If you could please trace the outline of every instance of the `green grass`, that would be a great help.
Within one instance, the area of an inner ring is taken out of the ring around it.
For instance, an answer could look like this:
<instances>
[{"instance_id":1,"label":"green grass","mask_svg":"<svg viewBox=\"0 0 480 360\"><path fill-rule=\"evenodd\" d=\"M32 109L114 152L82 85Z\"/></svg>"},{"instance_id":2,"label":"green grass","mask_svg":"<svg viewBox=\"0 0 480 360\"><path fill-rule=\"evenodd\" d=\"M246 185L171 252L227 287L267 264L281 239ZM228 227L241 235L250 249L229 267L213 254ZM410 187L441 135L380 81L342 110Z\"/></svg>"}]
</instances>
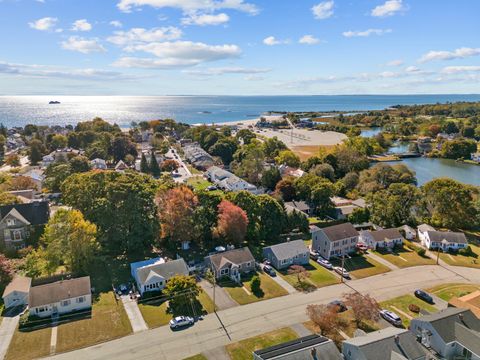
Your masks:
<instances>
[{"instance_id":1,"label":"green grass","mask_svg":"<svg viewBox=\"0 0 480 360\"><path fill-rule=\"evenodd\" d=\"M26 360L48 356L50 354L50 350L51 328L46 328L27 332L19 331L18 327L14 334L6 355L4 360Z\"/></svg>"},{"instance_id":2,"label":"green grass","mask_svg":"<svg viewBox=\"0 0 480 360\"><path fill-rule=\"evenodd\" d=\"M167 302L163 300L155 302L156 301L141 303L138 305L143 317L149 328L153 328L165 325L172 319L173 315L167 312ZM212 313L214 309L214 305L212 300L210 298L206 293L202 291L198 297L198 299L205 313ZM183 314L186 315L199 315L198 313L196 314Z\"/></svg>"},{"instance_id":3,"label":"green grass","mask_svg":"<svg viewBox=\"0 0 480 360\"><path fill-rule=\"evenodd\" d=\"M128 317L120 300L116 302L113 292L107 293L102 293L96 302L92 305L92 316L88 319L83 319L59 325L58 329L57 348L57 352L64 352L125 336L133 332Z\"/></svg>"},{"instance_id":4,"label":"green grass","mask_svg":"<svg viewBox=\"0 0 480 360\"><path fill-rule=\"evenodd\" d=\"M471 284L453 283L447 283L449 284L444 284L436 286L432 288L427 289L427 291L433 294L446 301L450 301L453 297L461 297L469 294L475 291L480 290L480 285Z\"/></svg>"},{"instance_id":5,"label":"green grass","mask_svg":"<svg viewBox=\"0 0 480 360\"><path fill-rule=\"evenodd\" d=\"M286 290L273 280L267 275L262 273L258 273L261 281L261 289L263 293L261 296L257 296L251 292L251 288L250 284L253 274L247 278L243 280L243 286L245 286L251 294L249 294L240 286L232 282L222 282L221 285L229 294L233 299L241 305L247 304L259 301L277 297L286 295L289 293Z\"/></svg>"},{"instance_id":6,"label":"green grass","mask_svg":"<svg viewBox=\"0 0 480 360\"><path fill-rule=\"evenodd\" d=\"M457 254L440 253L440 258L448 264L450 265L476 268L480 268L480 247L472 244L469 244L472 250L478 257L469 256L465 256Z\"/></svg>"},{"instance_id":7,"label":"green grass","mask_svg":"<svg viewBox=\"0 0 480 360\"><path fill-rule=\"evenodd\" d=\"M314 261L310 260L309 264L303 267L309 272L310 276L305 281L309 283L318 288L338 283L341 281L333 274L333 272L326 269ZM288 268L280 272L281 276L289 283L293 286L297 286L298 282L297 275L293 274L288 274Z\"/></svg>"},{"instance_id":8,"label":"green grass","mask_svg":"<svg viewBox=\"0 0 480 360\"><path fill-rule=\"evenodd\" d=\"M434 260L426 256L422 256L418 255L415 251L409 249L405 246L400 247L402 248L397 247L390 253L382 250L374 251L375 254L382 257L386 260L395 265L401 268L424 265L431 265L436 264Z\"/></svg>"},{"instance_id":9,"label":"green grass","mask_svg":"<svg viewBox=\"0 0 480 360\"><path fill-rule=\"evenodd\" d=\"M420 314L415 313L409 310L408 307L410 304L414 304L418 306L422 309L428 311L430 314L439 310L436 307L421 300L412 295L408 294L386 301L380 303L381 308L390 310L394 312L402 318L402 323L407 329L410 323L410 319L403 314L396 309L398 309L405 313L413 318L420 316Z\"/></svg>"},{"instance_id":10,"label":"green grass","mask_svg":"<svg viewBox=\"0 0 480 360\"><path fill-rule=\"evenodd\" d=\"M348 271L353 278L363 278L375 275L384 273L390 271L390 269L384 265L371 258L364 256L353 256L349 259L345 258L344 268ZM341 259L335 259L331 261L334 266L341 266Z\"/></svg>"},{"instance_id":11,"label":"green grass","mask_svg":"<svg viewBox=\"0 0 480 360\"><path fill-rule=\"evenodd\" d=\"M277 330L251 338L227 345L226 348L231 360L243 360L252 358L252 352L289 341L294 340L298 338L297 334L290 328L284 328Z\"/></svg>"},{"instance_id":12,"label":"green grass","mask_svg":"<svg viewBox=\"0 0 480 360\"><path fill-rule=\"evenodd\" d=\"M205 356L201 354L198 354L184 359L182 360L208 360Z\"/></svg>"}]
</instances>

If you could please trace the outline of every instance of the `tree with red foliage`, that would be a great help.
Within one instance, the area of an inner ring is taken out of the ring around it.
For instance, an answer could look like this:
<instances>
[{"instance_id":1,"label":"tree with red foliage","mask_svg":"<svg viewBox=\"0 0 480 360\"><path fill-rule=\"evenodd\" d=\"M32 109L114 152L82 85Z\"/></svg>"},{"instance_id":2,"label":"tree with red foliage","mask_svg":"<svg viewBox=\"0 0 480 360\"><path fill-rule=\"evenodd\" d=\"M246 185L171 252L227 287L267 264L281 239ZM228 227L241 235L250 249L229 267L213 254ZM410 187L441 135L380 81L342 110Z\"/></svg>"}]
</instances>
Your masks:
<instances>
[{"instance_id":1,"label":"tree with red foliage","mask_svg":"<svg viewBox=\"0 0 480 360\"><path fill-rule=\"evenodd\" d=\"M5 255L0 253L0 288L2 288L8 284L11 280L13 275L13 271L12 266L10 261Z\"/></svg>"},{"instance_id":2,"label":"tree with red foliage","mask_svg":"<svg viewBox=\"0 0 480 360\"><path fill-rule=\"evenodd\" d=\"M161 235L162 239L168 239L177 242L189 242L195 240L197 236L194 229L194 215L195 209L198 204L198 197L187 187L181 186L165 191L161 191L156 198L156 202L158 209L158 213L161 225Z\"/></svg>"},{"instance_id":3,"label":"tree with red foliage","mask_svg":"<svg viewBox=\"0 0 480 360\"><path fill-rule=\"evenodd\" d=\"M244 240L246 235L248 223L248 218L246 213L243 209L227 200L223 200L218 206L219 212L216 229L214 231L215 236L223 238L229 243L238 244L242 243Z\"/></svg>"},{"instance_id":4,"label":"tree with red foliage","mask_svg":"<svg viewBox=\"0 0 480 360\"><path fill-rule=\"evenodd\" d=\"M170 160L165 160L161 165L161 170L171 172L178 169L179 167L179 165L177 161L169 159Z\"/></svg>"},{"instance_id":5,"label":"tree with red foliage","mask_svg":"<svg viewBox=\"0 0 480 360\"><path fill-rule=\"evenodd\" d=\"M377 321L379 318L379 313L380 309L379 305L376 300L369 295L363 295L357 292L350 293L344 294L344 301L346 305L350 307L354 315L354 319L358 327L362 322L369 321Z\"/></svg>"}]
</instances>

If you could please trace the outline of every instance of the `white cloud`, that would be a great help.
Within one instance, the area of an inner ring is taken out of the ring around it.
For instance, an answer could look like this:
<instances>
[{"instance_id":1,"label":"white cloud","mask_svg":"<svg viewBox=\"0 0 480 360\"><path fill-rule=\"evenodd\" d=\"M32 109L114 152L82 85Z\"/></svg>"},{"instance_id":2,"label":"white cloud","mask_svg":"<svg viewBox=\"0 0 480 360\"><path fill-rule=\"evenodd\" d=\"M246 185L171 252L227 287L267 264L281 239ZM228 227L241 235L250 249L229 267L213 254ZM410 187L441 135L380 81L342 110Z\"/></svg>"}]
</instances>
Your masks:
<instances>
[{"instance_id":1,"label":"white cloud","mask_svg":"<svg viewBox=\"0 0 480 360\"><path fill-rule=\"evenodd\" d=\"M134 7L149 6L156 8L165 8L167 7L179 9L188 14L199 12L212 12L223 9L228 9L240 11L255 15L259 12L257 6L251 3L244 2L244 0L120 0L117 6L121 11L130 12Z\"/></svg>"},{"instance_id":2,"label":"white cloud","mask_svg":"<svg viewBox=\"0 0 480 360\"><path fill-rule=\"evenodd\" d=\"M217 68L196 69L190 70L185 70L184 72L191 75L202 76L208 76L228 74L249 74L249 75L266 73L271 71L271 69L265 68L256 68L234 67L219 67Z\"/></svg>"},{"instance_id":3,"label":"white cloud","mask_svg":"<svg viewBox=\"0 0 480 360\"><path fill-rule=\"evenodd\" d=\"M123 57L115 62L113 66L124 67L155 68L159 69L177 67L186 67L219 60L239 57L241 53L241 49L236 45L209 45L204 43L187 41L178 41L174 42L156 42L127 46L124 50L130 52L140 51L155 55L158 58Z\"/></svg>"},{"instance_id":4,"label":"white cloud","mask_svg":"<svg viewBox=\"0 0 480 360\"><path fill-rule=\"evenodd\" d=\"M405 8L402 2L402 0L388 0L383 4L375 7L371 12L371 16L378 17L385 17L394 15L399 12L405 10Z\"/></svg>"},{"instance_id":5,"label":"white cloud","mask_svg":"<svg viewBox=\"0 0 480 360\"><path fill-rule=\"evenodd\" d=\"M113 20L112 22L111 20L109 24L114 27L116 28L120 28L124 25L119 21L117 20Z\"/></svg>"},{"instance_id":6,"label":"white cloud","mask_svg":"<svg viewBox=\"0 0 480 360\"><path fill-rule=\"evenodd\" d=\"M395 59L397 60L393 60L386 63L387 66L400 66L404 64L404 61L400 59Z\"/></svg>"},{"instance_id":7,"label":"white cloud","mask_svg":"<svg viewBox=\"0 0 480 360\"><path fill-rule=\"evenodd\" d=\"M53 29L58 21L58 19L57 18L49 17L45 17L32 22L30 22L29 25L32 28L41 31L47 31Z\"/></svg>"},{"instance_id":8,"label":"white cloud","mask_svg":"<svg viewBox=\"0 0 480 360\"><path fill-rule=\"evenodd\" d=\"M96 38L86 39L81 37L75 36L70 36L67 40L62 42L62 48L66 50L74 51L79 52L85 54L96 52L106 52L106 49L100 44Z\"/></svg>"},{"instance_id":9,"label":"white cloud","mask_svg":"<svg viewBox=\"0 0 480 360\"><path fill-rule=\"evenodd\" d=\"M392 32L392 30L390 29L366 29L368 30L360 31L349 31L343 32L343 36L348 38L355 37L368 37L371 35L381 35Z\"/></svg>"},{"instance_id":10,"label":"white cloud","mask_svg":"<svg viewBox=\"0 0 480 360\"><path fill-rule=\"evenodd\" d=\"M480 48L470 48L462 47L464 48L459 48L453 51L431 51L423 55L418 61L421 63L437 60L447 60L460 59L480 55Z\"/></svg>"},{"instance_id":11,"label":"white cloud","mask_svg":"<svg viewBox=\"0 0 480 360\"><path fill-rule=\"evenodd\" d=\"M245 77L244 80L249 81L260 81L265 80L265 77L264 76L254 75L249 75Z\"/></svg>"},{"instance_id":12,"label":"white cloud","mask_svg":"<svg viewBox=\"0 0 480 360\"><path fill-rule=\"evenodd\" d=\"M182 18L182 24L187 25L197 25L201 26L212 25L220 25L228 22L230 18L227 14L223 13L217 14L190 14L189 16Z\"/></svg>"},{"instance_id":13,"label":"white cloud","mask_svg":"<svg viewBox=\"0 0 480 360\"><path fill-rule=\"evenodd\" d=\"M274 37L275 36L270 36L264 39L263 40L263 44L268 45L266 46L271 46L283 44L288 44L289 42L289 40L279 40Z\"/></svg>"},{"instance_id":14,"label":"white cloud","mask_svg":"<svg viewBox=\"0 0 480 360\"><path fill-rule=\"evenodd\" d=\"M140 28L133 28L127 31L115 31L113 36L108 37L107 41L117 45L122 46L130 45L140 43L159 42L179 39L182 35L182 30L176 27L171 26L169 27L165 27L148 29Z\"/></svg>"},{"instance_id":15,"label":"white cloud","mask_svg":"<svg viewBox=\"0 0 480 360\"><path fill-rule=\"evenodd\" d=\"M321 41L320 40L312 35L305 35L299 39L299 43L302 44L312 45L317 44Z\"/></svg>"},{"instance_id":16,"label":"white cloud","mask_svg":"<svg viewBox=\"0 0 480 360\"><path fill-rule=\"evenodd\" d=\"M73 22L71 30L74 31L80 31L84 32L89 31L92 29L92 25L85 19L80 19Z\"/></svg>"},{"instance_id":17,"label":"white cloud","mask_svg":"<svg viewBox=\"0 0 480 360\"><path fill-rule=\"evenodd\" d=\"M313 13L315 18L318 19L323 20L321 19L326 19L332 16L334 12L334 2L335 1L331 0L329 1L325 1L313 6L311 9Z\"/></svg>"},{"instance_id":18,"label":"white cloud","mask_svg":"<svg viewBox=\"0 0 480 360\"><path fill-rule=\"evenodd\" d=\"M405 71L408 73L412 73L419 72L422 70L415 66L409 66L405 68Z\"/></svg>"},{"instance_id":19,"label":"white cloud","mask_svg":"<svg viewBox=\"0 0 480 360\"><path fill-rule=\"evenodd\" d=\"M468 73L471 72L480 72L480 66L447 66L449 67L444 67L441 71L441 73L446 74Z\"/></svg>"}]
</instances>

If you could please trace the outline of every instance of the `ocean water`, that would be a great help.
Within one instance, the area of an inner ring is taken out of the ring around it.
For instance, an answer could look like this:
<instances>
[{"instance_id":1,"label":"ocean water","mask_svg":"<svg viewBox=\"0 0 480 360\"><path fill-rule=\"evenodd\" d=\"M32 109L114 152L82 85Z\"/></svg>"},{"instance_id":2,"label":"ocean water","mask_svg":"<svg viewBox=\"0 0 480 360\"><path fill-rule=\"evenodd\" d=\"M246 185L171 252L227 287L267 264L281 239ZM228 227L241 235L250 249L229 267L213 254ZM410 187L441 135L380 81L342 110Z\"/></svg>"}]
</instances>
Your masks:
<instances>
[{"instance_id":1,"label":"ocean water","mask_svg":"<svg viewBox=\"0 0 480 360\"><path fill-rule=\"evenodd\" d=\"M138 121L168 118L191 124L198 123L213 123L235 121L255 118L268 111L359 111L384 109L397 104L405 105L465 101L480 101L480 95L366 95L322 96L0 96L0 122L9 127L29 124L58 125L75 124L80 121L89 120L97 116L126 128L133 121ZM62 104L52 105L48 104L50 100L60 101Z\"/></svg>"}]
</instances>

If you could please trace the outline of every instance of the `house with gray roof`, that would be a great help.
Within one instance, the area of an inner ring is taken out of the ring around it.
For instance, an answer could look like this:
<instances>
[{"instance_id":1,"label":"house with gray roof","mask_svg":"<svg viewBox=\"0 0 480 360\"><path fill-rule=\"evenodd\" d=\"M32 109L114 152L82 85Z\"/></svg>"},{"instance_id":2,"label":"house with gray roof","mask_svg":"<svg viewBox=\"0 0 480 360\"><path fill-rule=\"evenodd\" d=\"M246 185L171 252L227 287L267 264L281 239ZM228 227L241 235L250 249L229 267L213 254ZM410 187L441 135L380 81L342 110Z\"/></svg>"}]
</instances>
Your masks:
<instances>
[{"instance_id":1,"label":"house with gray roof","mask_svg":"<svg viewBox=\"0 0 480 360\"><path fill-rule=\"evenodd\" d=\"M285 208L288 214L294 211L296 211L301 212L307 215L310 215L312 211L310 207L307 202L303 201L296 201L294 200L290 202L285 202Z\"/></svg>"},{"instance_id":2,"label":"house with gray roof","mask_svg":"<svg viewBox=\"0 0 480 360\"><path fill-rule=\"evenodd\" d=\"M318 335L309 335L304 337L259 350L253 351L253 359L256 360L341 360L343 359L334 342L328 338Z\"/></svg>"},{"instance_id":3,"label":"house with gray roof","mask_svg":"<svg viewBox=\"0 0 480 360\"><path fill-rule=\"evenodd\" d=\"M432 314L423 316L416 318L411 321L410 329L413 333L425 347L434 351L443 359L451 360L456 359L480 359L480 321L469 309L455 308L451 307Z\"/></svg>"},{"instance_id":4,"label":"house with gray roof","mask_svg":"<svg viewBox=\"0 0 480 360\"><path fill-rule=\"evenodd\" d=\"M227 191L248 191L252 193L257 194L258 190L256 186L240 178L232 173L221 168L216 166L211 166L205 173L205 177L209 180L214 183L219 187Z\"/></svg>"},{"instance_id":5,"label":"house with gray roof","mask_svg":"<svg viewBox=\"0 0 480 360\"><path fill-rule=\"evenodd\" d=\"M370 248L376 250L379 248L393 248L402 244L404 240L403 236L401 234L397 228L392 228L388 229L384 229L375 231L366 230L360 232L359 241L364 243Z\"/></svg>"},{"instance_id":6,"label":"house with gray roof","mask_svg":"<svg viewBox=\"0 0 480 360\"><path fill-rule=\"evenodd\" d=\"M189 270L187 265L183 258L166 262L165 262L160 258L161 260L149 262L145 262L146 266L136 266L135 263L131 265L132 275L134 278L136 283L137 289L142 296L146 292L163 290L168 280L177 275L189 275Z\"/></svg>"},{"instance_id":7,"label":"house with gray roof","mask_svg":"<svg viewBox=\"0 0 480 360\"><path fill-rule=\"evenodd\" d=\"M359 238L359 233L350 222L342 224L322 228L312 234L312 249L318 252L323 258L328 259L332 257L336 257L355 252L357 243Z\"/></svg>"},{"instance_id":8,"label":"house with gray roof","mask_svg":"<svg viewBox=\"0 0 480 360\"><path fill-rule=\"evenodd\" d=\"M309 250L305 244L303 240L296 240L287 242L266 247L263 248L263 257L271 261L272 265L278 270L290 267L292 265L305 265L309 263Z\"/></svg>"},{"instance_id":9,"label":"house with gray roof","mask_svg":"<svg viewBox=\"0 0 480 360\"><path fill-rule=\"evenodd\" d=\"M445 252L451 249L456 250L462 249L468 247L468 242L465 235L461 232L439 231L427 231L423 233L422 240L422 244L429 249L440 249Z\"/></svg>"},{"instance_id":10,"label":"house with gray roof","mask_svg":"<svg viewBox=\"0 0 480 360\"><path fill-rule=\"evenodd\" d=\"M387 328L360 336L348 339L343 342L342 351L345 360L424 360L431 358L426 356L428 353L416 339L414 335L406 329L402 329L393 327L387 327Z\"/></svg>"},{"instance_id":11,"label":"house with gray roof","mask_svg":"<svg viewBox=\"0 0 480 360\"><path fill-rule=\"evenodd\" d=\"M241 274L248 273L255 270L255 260L248 247L235 249L210 255L205 258L205 266L213 271L214 274L217 280L224 276L229 277L234 281L240 282Z\"/></svg>"}]
</instances>

